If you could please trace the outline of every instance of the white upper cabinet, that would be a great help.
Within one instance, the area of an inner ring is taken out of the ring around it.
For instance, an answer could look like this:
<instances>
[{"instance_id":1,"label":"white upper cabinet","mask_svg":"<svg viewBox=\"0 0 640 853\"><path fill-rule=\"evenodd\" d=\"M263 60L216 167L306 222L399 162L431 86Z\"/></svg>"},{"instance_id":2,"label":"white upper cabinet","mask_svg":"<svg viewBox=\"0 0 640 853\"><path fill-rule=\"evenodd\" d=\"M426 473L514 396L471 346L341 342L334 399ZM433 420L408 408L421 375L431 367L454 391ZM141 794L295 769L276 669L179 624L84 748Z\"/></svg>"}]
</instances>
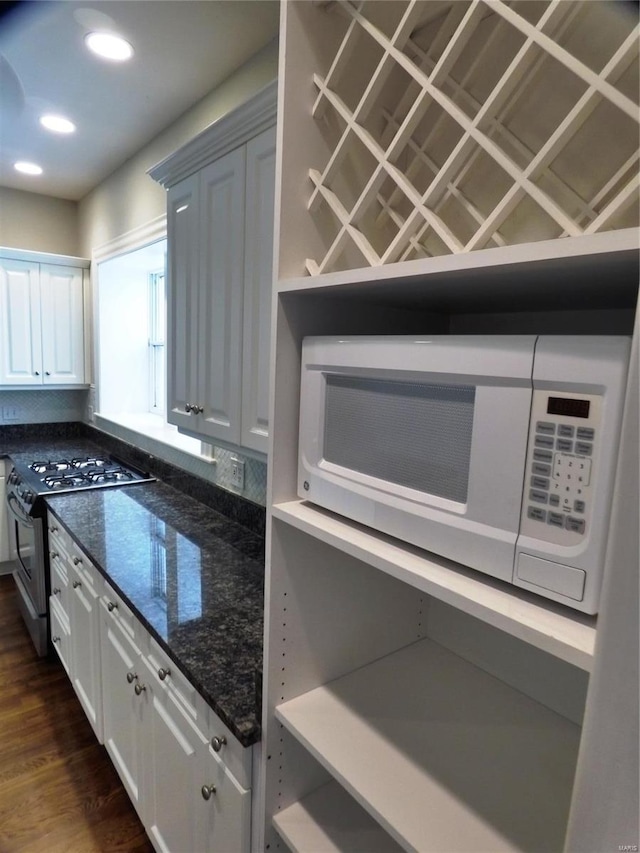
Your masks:
<instances>
[{"instance_id":1,"label":"white upper cabinet","mask_svg":"<svg viewBox=\"0 0 640 853\"><path fill-rule=\"evenodd\" d=\"M84 284L82 267L39 263L22 259L0 258L0 385L35 387L47 385L81 385L85 383L84 317Z\"/></svg>"},{"instance_id":2,"label":"white upper cabinet","mask_svg":"<svg viewBox=\"0 0 640 853\"><path fill-rule=\"evenodd\" d=\"M199 181L197 175L192 175L169 190L167 206L167 224L168 240L171 250L168 254L168 274L171 285L168 302L168 347L167 370L168 396L168 421L180 427L188 427L190 423L190 400L195 398L197 386L198 345L198 290L190 284L195 279L198 265L197 250L197 225L199 217Z\"/></svg>"},{"instance_id":3,"label":"white upper cabinet","mask_svg":"<svg viewBox=\"0 0 640 853\"><path fill-rule=\"evenodd\" d=\"M85 383L84 358L84 337L83 280L82 271L75 268L40 265L40 280L42 339L42 362L44 370L44 384L81 384Z\"/></svg>"},{"instance_id":4,"label":"white upper cabinet","mask_svg":"<svg viewBox=\"0 0 640 853\"><path fill-rule=\"evenodd\" d=\"M169 282L168 333L168 420L186 433L232 446L243 446L266 454L268 438L268 374L273 264L273 235L275 168L275 86L270 86L241 108L217 122L149 173L168 188L168 258Z\"/></svg>"},{"instance_id":5,"label":"white upper cabinet","mask_svg":"<svg viewBox=\"0 0 640 853\"><path fill-rule=\"evenodd\" d=\"M242 146L204 168L200 175L201 204L200 209L200 254L198 334L201 357L199 368L197 397L200 419L199 431L213 438L235 444L239 444L240 410L241 356L242 348L241 331L244 275L243 264L245 196L245 147Z\"/></svg>"},{"instance_id":6,"label":"white upper cabinet","mask_svg":"<svg viewBox=\"0 0 640 853\"><path fill-rule=\"evenodd\" d=\"M268 441L269 363L273 257L273 222L275 179L275 154L276 136L274 127L247 143L246 161L245 270L243 328L241 445L266 453Z\"/></svg>"}]
</instances>

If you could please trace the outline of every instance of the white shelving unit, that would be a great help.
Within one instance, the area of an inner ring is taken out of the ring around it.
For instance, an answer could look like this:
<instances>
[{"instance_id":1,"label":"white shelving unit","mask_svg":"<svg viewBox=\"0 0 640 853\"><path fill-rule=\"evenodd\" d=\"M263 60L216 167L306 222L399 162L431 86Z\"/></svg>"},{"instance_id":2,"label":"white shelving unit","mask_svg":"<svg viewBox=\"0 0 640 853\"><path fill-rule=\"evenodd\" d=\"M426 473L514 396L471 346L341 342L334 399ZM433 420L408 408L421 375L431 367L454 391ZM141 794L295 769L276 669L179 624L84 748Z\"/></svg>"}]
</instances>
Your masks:
<instances>
[{"instance_id":1,"label":"white shelving unit","mask_svg":"<svg viewBox=\"0 0 640 853\"><path fill-rule=\"evenodd\" d=\"M601 613L592 619L308 504L297 495L300 352L304 336L328 334L634 334L638 294L637 166L638 162L637 24L619 4L552 2L309 2L282 3L271 394L268 505L262 806L265 850L303 853L377 851L598 851L626 843L620 836L633 831L634 799L633 761L620 761L625 745L633 751L632 665L615 659L614 646L637 639L637 606L619 590L637 586L637 340L635 344L617 479L624 491L614 503ZM604 815L613 778L620 803L616 827ZM603 685L626 698L608 717Z\"/></svg>"}]
</instances>

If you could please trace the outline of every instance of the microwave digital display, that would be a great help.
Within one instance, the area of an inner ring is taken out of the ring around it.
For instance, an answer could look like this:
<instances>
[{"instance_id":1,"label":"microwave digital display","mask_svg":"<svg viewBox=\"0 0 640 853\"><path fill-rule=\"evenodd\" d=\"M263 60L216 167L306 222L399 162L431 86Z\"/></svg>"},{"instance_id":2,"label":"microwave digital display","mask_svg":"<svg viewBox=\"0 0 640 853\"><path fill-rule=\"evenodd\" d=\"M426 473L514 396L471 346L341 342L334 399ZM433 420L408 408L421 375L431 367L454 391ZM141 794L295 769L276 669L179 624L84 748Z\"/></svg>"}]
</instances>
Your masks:
<instances>
[{"instance_id":1,"label":"microwave digital display","mask_svg":"<svg viewBox=\"0 0 640 853\"><path fill-rule=\"evenodd\" d=\"M585 419L589 417L590 407L590 401L581 399L558 397L548 397L547 413L562 416L576 417Z\"/></svg>"}]
</instances>

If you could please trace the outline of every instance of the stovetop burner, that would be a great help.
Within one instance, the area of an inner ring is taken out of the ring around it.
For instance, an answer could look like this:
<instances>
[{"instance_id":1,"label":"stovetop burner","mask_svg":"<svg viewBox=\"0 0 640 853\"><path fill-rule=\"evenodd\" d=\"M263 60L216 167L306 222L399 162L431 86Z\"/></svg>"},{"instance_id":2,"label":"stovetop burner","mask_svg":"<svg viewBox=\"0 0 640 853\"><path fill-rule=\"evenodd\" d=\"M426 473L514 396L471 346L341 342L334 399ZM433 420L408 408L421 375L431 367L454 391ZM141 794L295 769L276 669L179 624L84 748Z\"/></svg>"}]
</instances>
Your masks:
<instances>
[{"instance_id":1,"label":"stovetop burner","mask_svg":"<svg viewBox=\"0 0 640 853\"><path fill-rule=\"evenodd\" d=\"M49 475L42 478L42 481L49 489L72 488L82 486L87 482L85 475L81 474L76 475L69 473L70 474Z\"/></svg>"},{"instance_id":2,"label":"stovetop burner","mask_svg":"<svg viewBox=\"0 0 640 853\"><path fill-rule=\"evenodd\" d=\"M93 489L153 481L153 477L113 457L106 455L80 455L54 459L41 459L28 464L15 464L8 482L12 495L20 504L25 512L33 516L44 511L39 496L55 493L67 492L85 489Z\"/></svg>"}]
</instances>

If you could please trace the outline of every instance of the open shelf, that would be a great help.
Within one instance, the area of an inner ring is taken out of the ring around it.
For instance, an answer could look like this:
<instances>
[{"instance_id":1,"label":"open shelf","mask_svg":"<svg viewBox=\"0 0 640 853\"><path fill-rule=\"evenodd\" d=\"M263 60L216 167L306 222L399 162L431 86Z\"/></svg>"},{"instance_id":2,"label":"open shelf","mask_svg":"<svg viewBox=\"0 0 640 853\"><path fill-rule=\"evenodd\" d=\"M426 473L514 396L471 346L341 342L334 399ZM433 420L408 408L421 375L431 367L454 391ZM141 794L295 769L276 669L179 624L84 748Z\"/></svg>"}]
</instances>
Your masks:
<instances>
[{"instance_id":1,"label":"open shelf","mask_svg":"<svg viewBox=\"0 0 640 853\"><path fill-rule=\"evenodd\" d=\"M478 249L604 232L637 225L638 157L637 17L621 3L508 3L501 0L423 2L416 0L385 2L339 0L304 11L289 3L288 22L292 38L310 42L290 86L307 79L314 84L304 88L306 110L291 127L306 123L305 133L319 138L306 146L307 209L297 200L298 212L321 239L309 238L309 254L298 259L308 275L470 252ZM300 99L287 92L287 106L299 109ZM295 154L296 173L303 163Z\"/></svg>"},{"instance_id":2,"label":"open shelf","mask_svg":"<svg viewBox=\"0 0 640 853\"><path fill-rule=\"evenodd\" d=\"M422 640L276 707L276 718L404 849L428 853L463 851L555 851L563 848L581 728L431 641Z\"/></svg>"},{"instance_id":3,"label":"open shelf","mask_svg":"<svg viewBox=\"0 0 640 853\"><path fill-rule=\"evenodd\" d=\"M273 506L273 516L314 537L424 592L571 664L590 672L593 658L596 632L596 620L480 574L457 563L408 545L378 532L302 501L291 501Z\"/></svg>"},{"instance_id":4,"label":"open shelf","mask_svg":"<svg viewBox=\"0 0 640 853\"><path fill-rule=\"evenodd\" d=\"M399 853L402 849L337 783L332 781L317 789L302 800L293 804L273 817L273 822L279 834L294 853L344 853Z\"/></svg>"}]
</instances>

